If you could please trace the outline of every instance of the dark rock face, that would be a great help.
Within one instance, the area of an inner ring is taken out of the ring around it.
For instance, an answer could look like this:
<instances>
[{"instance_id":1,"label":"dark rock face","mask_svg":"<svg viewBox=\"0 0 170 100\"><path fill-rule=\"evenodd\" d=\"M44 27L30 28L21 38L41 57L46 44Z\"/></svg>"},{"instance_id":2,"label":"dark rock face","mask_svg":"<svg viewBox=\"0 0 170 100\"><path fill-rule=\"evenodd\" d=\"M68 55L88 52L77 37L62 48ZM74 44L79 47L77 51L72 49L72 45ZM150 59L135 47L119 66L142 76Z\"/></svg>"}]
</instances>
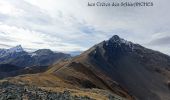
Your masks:
<instances>
[{"instance_id":1,"label":"dark rock face","mask_svg":"<svg viewBox=\"0 0 170 100\"><path fill-rule=\"evenodd\" d=\"M128 89L130 93L134 95L137 99L142 100L150 100L151 97L152 99L153 100L169 100L170 98L170 93L169 86L165 85L169 79L170 77L170 71L166 69L170 69L170 57L166 55L159 52L148 49L141 46L137 44L134 44L125 40L124 40L117 36L113 36L112 38L99 44L92 48L91 52L89 54L90 63L94 65L97 69L99 69L105 73L115 81L119 83L122 86Z\"/></svg>"},{"instance_id":2,"label":"dark rock face","mask_svg":"<svg viewBox=\"0 0 170 100\"><path fill-rule=\"evenodd\" d=\"M133 97L138 100L170 100L170 91L169 87L170 87L169 83L170 79L170 58L169 56L154 50L148 49L138 44L135 44L131 42L124 40L117 36L113 36L113 37L106 41L104 41L94 46L80 55L72 59L71 61L67 62L66 66L62 67L60 70L56 70L54 73L64 79L69 80L66 78L72 76L70 77L79 78L79 80L82 80L85 76L85 80L91 80L90 81L90 82L94 84L94 85L89 84L89 81L88 81L84 82L84 84L80 84L80 87L82 85L88 88L95 87L103 88L117 93L120 95L116 90L120 91L121 89L121 94L125 95L127 95L123 97ZM65 73L66 71L70 72L70 69L74 70L77 74L78 75L74 75ZM110 84L111 82L117 84ZM57 65L55 66L59 66L61 65Z\"/></svg>"}]
</instances>

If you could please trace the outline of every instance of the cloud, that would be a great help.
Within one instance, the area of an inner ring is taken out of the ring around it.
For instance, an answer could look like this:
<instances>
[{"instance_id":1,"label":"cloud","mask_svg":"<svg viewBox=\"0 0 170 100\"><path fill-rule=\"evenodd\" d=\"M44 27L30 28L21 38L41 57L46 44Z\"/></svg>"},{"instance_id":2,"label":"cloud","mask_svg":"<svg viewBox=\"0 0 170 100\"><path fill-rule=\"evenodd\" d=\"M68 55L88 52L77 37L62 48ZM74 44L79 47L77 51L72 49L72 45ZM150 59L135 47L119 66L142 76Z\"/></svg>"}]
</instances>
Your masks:
<instances>
[{"instance_id":1,"label":"cloud","mask_svg":"<svg viewBox=\"0 0 170 100\"><path fill-rule=\"evenodd\" d=\"M163 52L169 54L170 54L170 49L164 47L169 45L168 43L169 41L167 37L170 30L170 20L169 20L170 14L166 12L169 7L170 0L166 0L156 1L150 0L154 2L154 7L127 7L87 7L87 2L94 2L95 0L60 0L0 0L0 39L1 37L0 43L1 43L13 46L18 44L22 44L26 48L38 49L39 48L49 48L53 50L60 51L80 51L85 50L97 43L107 39L116 34L126 39ZM104 0L110 2L113 0ZM161 39L160 36L164 36ZM13 41L7 41L11 39ZM117 0L118 2L121 0ZM159 45L162 43L163 45Z\"/></svg>"},{"instance_id":2,"label":"cloud","mask_svg":"<svg viewBox=\"0 0 170 100\"><path fill-rule=\"evenodd\" d=\"M5 48L8 47L6 48L12 47L10 45L2 44L0 42L0 46Z\"/></svg>"},{"instance_id":3,"label":"cloud","mask_svg":"<svg viewBox=\"0 0 170 100\"><path fill-rule=\"evenodd\" d=\"M160 51L166 54L170 54L170 48L169 50L170 43L169 45L170 41L170 36L169 32L166 31L164 32L155 33L154 36L153 34L149 41L145 44L144 45L149 48L153 48L152 49Z\"/></svg>"},{"instance_id":4,"label":"cloud","mask_svg":"<svg viewBox=\"0 0 170 100\"><path fill-rule=\"evenodd\" d=\"M168 46L166 45L170 45L170 37L165 37L161 38L154 40L149 43L151 45L156 45L160 46L164 45Z\"/></svg>"}]
</instances>

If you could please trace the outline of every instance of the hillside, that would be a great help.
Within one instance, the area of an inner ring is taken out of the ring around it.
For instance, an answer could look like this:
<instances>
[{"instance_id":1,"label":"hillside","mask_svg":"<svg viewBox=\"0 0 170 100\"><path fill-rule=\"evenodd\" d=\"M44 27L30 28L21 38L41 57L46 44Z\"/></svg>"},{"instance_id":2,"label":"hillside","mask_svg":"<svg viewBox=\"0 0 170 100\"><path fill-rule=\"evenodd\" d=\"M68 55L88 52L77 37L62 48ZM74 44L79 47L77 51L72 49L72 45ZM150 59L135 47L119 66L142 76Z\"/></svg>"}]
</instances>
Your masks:
<instances>
[{"instance_id":1,"label":"hillside","mask_svg":"<svg viewBox=\"0 0 170 100\"><path fill-rule=\"evenodd\" d=\"M169 92L170 94L169 85L169 79L170 71L169 73L170 63L170 57L166 55L156 51L151 50L141 46L142 45L132 43L132 42L127 41L117 36L113 36L113 37L106 41L104 41L96 45L85 52L79 56L70 61L66 64L65 63L63 67L59 68L59 65L55 65L56 69L52 68L51 69L53 73L60 77L70 81L71 82L75 80L76 80L76 84L81 84L81 86L85 79L86 80L90 80L91 83L95 84L95 87L98 87L111 90L112 92L116 89L112 89L113 85L111 84L110 80L119 84L118 86L120 86L128 90L129 93L133 95L136 99L145 100L149 100L147 99L151 98L155 100L166 100L170 99ZM106 85L111 87L111 88L105 87L99 82L94 79L100 78Z\"/></svg>"},{"instance_id":2,"label":"hillside","mask_svg":"<svg viewBox=\"0 0 170 100\"><path fill-rule=\"evenodd\" d=\"M111 94L119 97L123 99L134 100L132 99L141 100L170 100L170 92L169 87L170 87L169 83L170 79L170 57L164 54L154 50L148 49L138 44L133 43L120 38L120 37L116 35L106 41L104 41L94 46L80 55L68 60L62 60L56 64L49 67L49 68L46 72L38 74L17 76L13 78L8 78L2 81L12 82L16 84L20 83L21 84L25 84L37 86L47 90L49 89L54 91L58 91L64 89L75 90L71 92L73 95L75 91L79 91L74 94L82 93L81 95L87 94L87 90L90 92L89 97L92 97L98 100L105 100L97 98L93 94L97 92L100 98L102 94L106 94L105 90L106 91ZM106 98L104 99L108 99L107 95Z\"/></svg>"},{"instance_id":3,"label":"hillside","mask_svg":"<svg viewBox=\"0 0 170 100\"><path fill-rule=\"evenodd\" d=\"M25 67L20 67L8 64L0 64L0 79L7 78L8 77L12 77L25 74L30 74L41 73L47 70L48 66L34 66L23 68Z\"/></svg>"}]
</instances>

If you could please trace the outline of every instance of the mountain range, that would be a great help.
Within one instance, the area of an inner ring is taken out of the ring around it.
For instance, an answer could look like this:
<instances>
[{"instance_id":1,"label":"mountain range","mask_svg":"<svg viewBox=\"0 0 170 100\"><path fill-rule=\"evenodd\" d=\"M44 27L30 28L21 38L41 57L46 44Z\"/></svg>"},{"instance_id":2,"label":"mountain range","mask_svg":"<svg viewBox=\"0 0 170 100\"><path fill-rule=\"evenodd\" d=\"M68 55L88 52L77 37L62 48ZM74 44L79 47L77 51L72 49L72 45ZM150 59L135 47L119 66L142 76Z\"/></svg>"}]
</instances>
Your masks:
<instances>
[{"instance_id":1,"label":"mountain range","mask_svg":"<svg viewBox=\"0 0 170 100\"><path fill-rule=\"evenodd\" d=\"M44 71L50 65L51 65L59 60L68 58L72 57L68 54L67 54L59 52L56 53L48 49L40 49L36 51L32 52L28 52L24 51L24 50L21 45L18 45L18 46L8 49L0 49L0 78L2 78L6 77L19 75L23 74L32 73L36 73Z\"/></svg>"},{"instance_id":2,"label":"mountain range","mask_svg":"<svg viewBox=\"0 0 170 100\"><path fill-rule=\"evenodd\" d=\"M63 59L71 57L70 54L66 54L59 52L54 52L49 49L40 49L36 51L32 52L28 52L24 51L21 45L18 45L18 46L8 49L0 49L0 64L9 64L21 67L39 66L48 66L52 64L58 60L61 59Z\"/></svg>"},{"instance_id":3,"label":"mountain range","mask_svg":"<svg viewBox=\"0 0 170 100\"><path fill-rule=\"evenodd\" d=\"M116 35L115 35L108 40L103 41L100 43L95 45L86 51L79 55L75 57L68 59L63 59L50 66L43 72L35 74L30 74L13 77L2 80L2 82L6 81L11 83L18 84L32 85L48 91L56 91L69 90L72 95L87 96L93 99L100 100L170 100L170 56L163 54L163 53L146 48L140 45L123 39Z\"/></svg>"}]
</instances>

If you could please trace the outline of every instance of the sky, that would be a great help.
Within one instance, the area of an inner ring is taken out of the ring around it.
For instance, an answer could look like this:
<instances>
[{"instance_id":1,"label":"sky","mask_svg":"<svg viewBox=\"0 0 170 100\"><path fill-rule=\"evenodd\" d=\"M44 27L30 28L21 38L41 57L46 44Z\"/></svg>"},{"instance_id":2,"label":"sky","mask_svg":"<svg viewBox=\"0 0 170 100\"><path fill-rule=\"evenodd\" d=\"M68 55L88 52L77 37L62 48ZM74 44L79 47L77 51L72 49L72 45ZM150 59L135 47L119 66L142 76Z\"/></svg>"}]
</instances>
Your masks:
<instances>
[{"instance_id":1,"label":"sky","mask_svg":"<svg viewBox=\"0 0 170 100\"><path fill-rule=\"evenodd\" d=\"M98 0L0 0L0 48L9 48L18 45L20 45L27 50L34 50L47 48L56 51L68 52L77 51L83 51L100 42L108 39L114 35L118 35L125 39L152 49L157 50L170 55L170 11L169 13L170 5L169 7L170 1L168 0L150 0L154 3L154 7L88 7L86 2L95 2ZM112 2L116 0L99 0L97 1ZM150 1L148 0L133 0L134 1ZM122 1L133 1L131 0L121 0ZM117 0L119 2L121 1Z\"/></svg>"}]
</instances>

